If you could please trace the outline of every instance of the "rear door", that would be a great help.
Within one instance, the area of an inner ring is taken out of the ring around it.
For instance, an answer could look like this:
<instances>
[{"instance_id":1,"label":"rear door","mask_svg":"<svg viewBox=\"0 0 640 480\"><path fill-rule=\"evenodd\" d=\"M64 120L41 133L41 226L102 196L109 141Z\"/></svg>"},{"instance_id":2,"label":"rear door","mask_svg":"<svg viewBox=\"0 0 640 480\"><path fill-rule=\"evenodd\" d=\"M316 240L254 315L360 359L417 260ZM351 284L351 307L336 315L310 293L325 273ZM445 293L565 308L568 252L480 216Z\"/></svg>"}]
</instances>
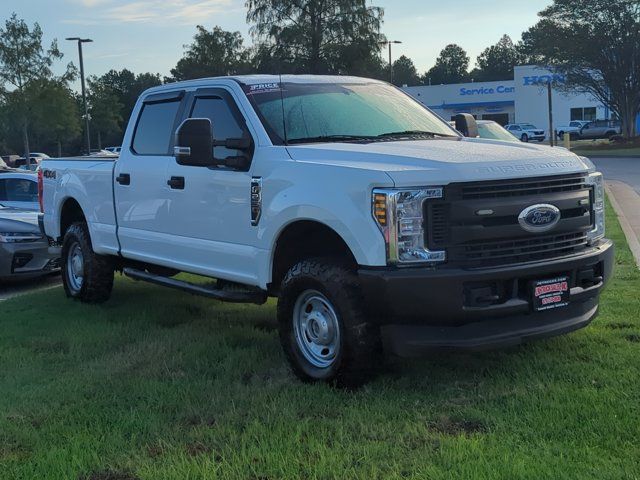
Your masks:
<instances>
[{"instance_id":1,"label":"rear door","mask_svg":"<svg viewBox=\"0 0 640 480\"><path fill-rule=\"evenodd\" d=\"M184 109L185 91L181 90L147 96L136 118L132 118L136 123L130 144L123 147L114 171L114 190L118 228L118 237L123 256L164 265L172 256L171 225L174 220L169 213L170 192L167 182L166 173L169 161L173 161L172 153L174 132Z\"/></svg>"},{"instance_id":2,"label":"rear door","mask_svg":"<svg viewBox=\"0 0 640 480\"><path fill-rule=\"evenodd\" d=\"M257 282L256 247L256 228L251 225L251 166L245 172L223 166L206 168L208 167L180 165L172 159L167 172L167 180L174 179L174 187L169 191L168 214L173 221L168 226L175 243L173 254L180 267L187 271L250 284ZM185 111L184 118L207 118L211 119L215 140L243 137L253 139L244 117L238 108L232 92L223 88L199 89L191 95ZM231 150L224 147L214 147L213 155L217 159L241 155L252 156L252 151Z\"/></svg>"}]
</instances>

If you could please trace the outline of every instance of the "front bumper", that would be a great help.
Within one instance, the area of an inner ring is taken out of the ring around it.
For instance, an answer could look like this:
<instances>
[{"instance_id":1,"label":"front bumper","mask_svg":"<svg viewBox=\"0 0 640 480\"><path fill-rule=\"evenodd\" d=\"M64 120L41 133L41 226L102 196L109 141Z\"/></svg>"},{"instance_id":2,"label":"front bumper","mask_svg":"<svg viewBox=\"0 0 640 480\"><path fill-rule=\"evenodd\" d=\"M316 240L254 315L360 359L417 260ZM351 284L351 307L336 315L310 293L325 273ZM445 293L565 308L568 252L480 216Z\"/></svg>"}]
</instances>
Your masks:
<instances>
[{"instance_id":1,"label":"front bumper","mask_svg":"<svg viewBox=\"0 0 640 480\"><path fill-rule=\"evenodd\" d=\"M612 274L614 249L611 241L606 240L582 255L548 261L494 268L465 270L442 267L433 269L418 268L386 269L360 268L359 273L368 310L371 315L380 319L385 346L394 353L405 356L415 355L424 350L443 348L479 349L517 344L531 339L557 335L586 326L597 314L599 294ZM533 310L529 286L532 281L553 278L562 275L570 276L570 305L540 313Z\"/></svg>"},{"instance_id":2,"label":"front bumper","mask_svg":"<svg viewBox=\"0 0 640 480\"><path fill-rule=\"evenodd\" d=\"M0 243L0 279L11 279L36 277L41 275L59 270L60 266L59 256L51 252L48 240L44 239L36 242L20 243Z\"/></svg>"}]
</instances>

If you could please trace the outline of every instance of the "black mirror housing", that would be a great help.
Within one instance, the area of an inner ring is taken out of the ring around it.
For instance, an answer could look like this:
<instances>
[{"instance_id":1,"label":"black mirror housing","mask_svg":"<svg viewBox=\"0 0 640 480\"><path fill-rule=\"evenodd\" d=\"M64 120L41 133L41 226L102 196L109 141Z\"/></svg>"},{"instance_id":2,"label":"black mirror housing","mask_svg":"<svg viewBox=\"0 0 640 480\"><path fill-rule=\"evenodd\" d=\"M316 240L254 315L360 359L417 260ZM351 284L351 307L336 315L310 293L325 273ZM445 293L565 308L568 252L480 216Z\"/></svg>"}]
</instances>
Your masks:
<instances>
[{"instance_id":1,"label":"black mirror housing","mask_svg":"<svg viewBox=\"0 0 640 480\"><path fill-rule=\"evenodd\" d=\"M471 114L464 113L455 115L455 128L460 132L466 137L473 138L479 137L479 133L477 123L474 117Z\"/></svg>"},{"instance_id":2,"label":"black mirror housing","mask_svg":"<svg viewBox=\"0 0 640 480\"><path fill-rule=\"evenodd\" d=\"M174 155L178 164L194 166L210 166L215 164L213 153L214 140L213 139L213 128L210 119L204 118L191 118L185 120L178 128L175 135L175 140Z\"/></svg>"}]
</instances>

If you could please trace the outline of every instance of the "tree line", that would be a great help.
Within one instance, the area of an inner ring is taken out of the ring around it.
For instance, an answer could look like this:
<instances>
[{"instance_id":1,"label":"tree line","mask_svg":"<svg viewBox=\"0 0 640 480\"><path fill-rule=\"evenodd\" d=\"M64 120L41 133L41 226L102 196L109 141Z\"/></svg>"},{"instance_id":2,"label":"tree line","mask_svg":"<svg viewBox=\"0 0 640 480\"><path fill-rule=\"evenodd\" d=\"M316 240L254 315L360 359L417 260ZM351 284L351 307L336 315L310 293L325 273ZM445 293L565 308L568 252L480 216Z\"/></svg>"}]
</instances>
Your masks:
<instances>
[{"instance_id":1,"label":"tree line","mask_svg":"<svg viewBox=\"0 0 640 480\"><path fill-rule=\"evenodd\" d=\"M165 78L155 73L135 73L126 69L110 71L100 76L89 76L87 80L92 146L119 145L130 114L140 93L146 89L163 83L203 77L253 73L299 73L354 75L387 80L390 67L381 54L386 37L381 33L384 17L383 8L369 5L366 0L246 0L247 20L253 42L247 46L240 32L228 32L217 26L208 29L198 24L192 43L184 46L184 54ZM457 43L445 46L430 69L421 75L410 58L401 55L392 65L394 84L401 86L428 85L512 79L514 66L524 64L546 65L568 74L565 88L593 94L621 118L626 136L635 136L635 118L640 111L640 3L635 0L554 0L553 4L540 12L539 22L525 32L516 44L506 34L494 45L488 47L476 58L474 68L470 69L470 57ZM0 30L0 151L4 153L46 151L55 155L79 153L82 149L83 118L82 98L69 87L77 76L77 68L70 62L60 75L54 75L52 66L63 58L54 40L47 48L42 42L42 30L37 23L30 27L14 13Z\"/></svg>"}]
</instances>

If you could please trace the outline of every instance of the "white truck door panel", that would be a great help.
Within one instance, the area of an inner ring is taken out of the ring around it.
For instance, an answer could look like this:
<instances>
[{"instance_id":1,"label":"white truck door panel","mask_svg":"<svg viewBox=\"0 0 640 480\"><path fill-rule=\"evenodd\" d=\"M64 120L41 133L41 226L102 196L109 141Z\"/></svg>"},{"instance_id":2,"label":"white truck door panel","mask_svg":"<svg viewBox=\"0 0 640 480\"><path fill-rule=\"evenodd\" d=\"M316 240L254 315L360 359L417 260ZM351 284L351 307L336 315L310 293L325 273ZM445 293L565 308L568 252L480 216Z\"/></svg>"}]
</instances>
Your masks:
<instances>
[{"instance_id":1,"label":"white truck door panel","mask_svg":"<svg viewBox=\"0 0 640 480\"><path fill-rule=\"evenodd\" d=\"M187 266L189 271L251 284L257 284L258 270L256 263L256 228L251 225L251 173L220 167L211 168L180 165L174 160L168 163L167 178L184 179L184 188L171 188L169 193L168 214L172 221L169 227L174 244L173 257L178 263ZM188 107L187 116L194 118L209 118L212 122L215 139L236 138L249 135L246 125L231 96L223 89L208 89L204 92L196 92ZM244 153L215 146L214 151L215 158L223 158Z\"/></svg>"},{"instance_id":2,"label":"white truck door panel","mask_svg":"<svg viewBox=\"0 0 640 480\"><path fill-rule=\"evenodd\" d=\"M118 236L123 256L130 258L157 263L165 263L168 252L162 246L167 242L163 237L170 233L168 227L172 222L169 211L169 189L166 175L168 162L174 160L170 152L173 142L173 135L182 105L183 92L170 92L172 93L148 97L142 106L130 147L123 148L114 173L116 210L118 223Z\"/></svg>"}]
</instances>

